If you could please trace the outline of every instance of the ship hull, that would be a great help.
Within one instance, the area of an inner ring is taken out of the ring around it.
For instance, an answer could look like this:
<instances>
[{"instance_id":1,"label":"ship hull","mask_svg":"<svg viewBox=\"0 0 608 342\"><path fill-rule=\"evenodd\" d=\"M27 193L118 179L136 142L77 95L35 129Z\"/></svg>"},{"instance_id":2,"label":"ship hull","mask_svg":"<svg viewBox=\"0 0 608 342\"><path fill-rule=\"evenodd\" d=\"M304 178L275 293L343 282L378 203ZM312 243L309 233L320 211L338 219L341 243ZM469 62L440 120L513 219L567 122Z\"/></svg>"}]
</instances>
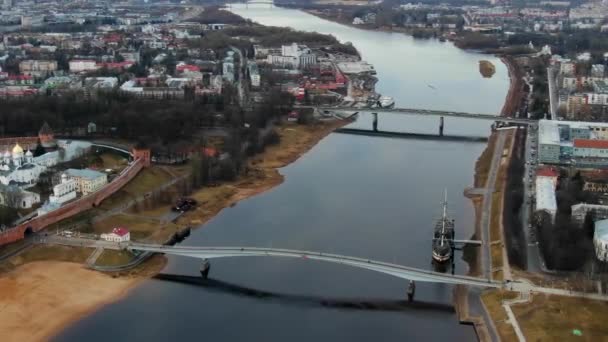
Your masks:
<instances>
[{"instance_id":1,"label":"ship hull","mask_svg":"<svg viewBox=\"0 0 608 342\"><path fill-rule=\"evenodd\" d=\"M440 263L444 263L450 260L451 258L451 253L447 255L441 255L433 251L432 256L433 260L436 262Z\"/></svg>"}]
</instances>

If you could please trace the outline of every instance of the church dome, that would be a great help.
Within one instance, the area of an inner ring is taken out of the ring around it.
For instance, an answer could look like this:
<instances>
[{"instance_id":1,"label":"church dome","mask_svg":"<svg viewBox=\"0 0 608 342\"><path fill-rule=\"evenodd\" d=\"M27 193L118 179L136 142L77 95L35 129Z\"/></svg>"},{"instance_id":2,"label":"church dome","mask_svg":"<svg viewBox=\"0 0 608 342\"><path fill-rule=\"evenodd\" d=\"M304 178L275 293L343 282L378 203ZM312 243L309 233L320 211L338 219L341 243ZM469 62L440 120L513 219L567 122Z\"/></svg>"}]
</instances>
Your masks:
<instances>
[{"instance_id":1,"label":"church dome","mask_svg":"<svg viewBox=\"0 0 608 342\"><path fill-rule=\"evenodd\" d=\"M3 157L8 158L12 157L11 156L11 153L7 150L9 149L7 149L4 154Z\"/></svg>"},{"instance_id":2,"label":"church dome","mask_svg":"<svg viewBox=\"0 0 608 342\"><path fill-rule=\"evenodd\" d=\"M13 149L12 151L13 155L22 154L24 153L23 148L17 143Z\"/></svg>"},{"instance_id":3,"label":"church dome","mask_svg":"<svg viewBox=\"0 0 608 342\"><path fill-rule=\"evenodd\" d=\"M25 155L29 157L33 157L33 152L32 154L31 150L28 149L28 150Z\"/></svg>"}]
</instances>

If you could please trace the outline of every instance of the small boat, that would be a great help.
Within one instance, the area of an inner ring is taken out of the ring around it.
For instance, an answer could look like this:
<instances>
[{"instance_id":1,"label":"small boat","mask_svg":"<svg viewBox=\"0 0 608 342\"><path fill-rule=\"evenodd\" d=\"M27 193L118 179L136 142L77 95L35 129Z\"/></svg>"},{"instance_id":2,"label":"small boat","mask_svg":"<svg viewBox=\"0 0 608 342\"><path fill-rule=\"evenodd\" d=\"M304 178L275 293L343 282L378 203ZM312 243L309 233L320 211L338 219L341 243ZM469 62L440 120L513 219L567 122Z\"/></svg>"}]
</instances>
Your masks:
<instances>
[{"instance_id":1,"label":"small boat","mask_svg":"<svg viewBox=\"0 0 608 342\"><path fill-rule=\"evenodd\" d=\"M381 96L378 100L377 105L378 103L378 107L383 108L390 108L394 107L395 103L394 99L392 97L388 96Z\"/></svg>"},{"instance_id":2,"label":"small boat","mask_svg":"<svg viewBox=\"0 0 608 342\"><path fill-rule=\"evenodd\" d=\"M447 215L447 192L446 190L444 197L442 217L436 223L434 231L432 249L432 254L433 260L439 263L444 263L452 258L453 249L452 247L454 236L454 220L449 218Z\"/></svg>"}]
</instances>

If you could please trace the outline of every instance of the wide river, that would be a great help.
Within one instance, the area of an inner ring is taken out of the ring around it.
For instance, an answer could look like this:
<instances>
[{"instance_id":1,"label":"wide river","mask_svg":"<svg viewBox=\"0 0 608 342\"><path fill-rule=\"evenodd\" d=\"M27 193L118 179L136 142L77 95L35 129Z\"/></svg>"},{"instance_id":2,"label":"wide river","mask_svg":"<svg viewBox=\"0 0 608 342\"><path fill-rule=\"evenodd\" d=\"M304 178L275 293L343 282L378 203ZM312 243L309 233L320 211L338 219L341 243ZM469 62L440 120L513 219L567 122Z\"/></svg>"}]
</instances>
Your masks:
<instances>
[{"instance_id":1,"label":"wide river","mask_svg":"<svg viewBox=\"0 0 608 342\"><path fill-rule=\"evenodd\" d=\"M350 341L475 340L472 327L459 325L451 306L452 286L437 284L417 284L416 300L427 304L417 308L405 306L407 282L390 276L334 264L311 261L260 257L213 259L209 282L206 286L155 280L146 281L123 300L105 307L69 328L57 337L56 341ZM440 203L444 189L448 191L450 213L456 219L457 237L468 238L473 233L473 206L462 194L464 188L472 184L474 164L486 144L389 139L332 134L293 164L281 169L286 181L272 190L224 210L210 222L196 231L185 243L189 245L278 247L336 253L392 262L427 269L431 268L431 238L434 221L440 213ZM395 98L398 106L490 113L499 113L509 86L507 68L497 58L457 49L452 44L431 40L415 40L405 35L361 30L326 21L299 11L250 5L233 7L234 12L261 23L335 35L339 40L352 42L365 60L373 64L378 73L377 91ZM381 116L380 129L437 132L438 117ZM489 123L465 120L447 119L445 133L489 135ZM198 276L199 260L171 257L164 273ZM479 59L490 59L496 66L496 73L491 79L483 79L478 70ZM468 270L457 254L456 273L464 273ZM370 118L362 117L355 125L369 126Z\"/></svg>"}]
</instances>

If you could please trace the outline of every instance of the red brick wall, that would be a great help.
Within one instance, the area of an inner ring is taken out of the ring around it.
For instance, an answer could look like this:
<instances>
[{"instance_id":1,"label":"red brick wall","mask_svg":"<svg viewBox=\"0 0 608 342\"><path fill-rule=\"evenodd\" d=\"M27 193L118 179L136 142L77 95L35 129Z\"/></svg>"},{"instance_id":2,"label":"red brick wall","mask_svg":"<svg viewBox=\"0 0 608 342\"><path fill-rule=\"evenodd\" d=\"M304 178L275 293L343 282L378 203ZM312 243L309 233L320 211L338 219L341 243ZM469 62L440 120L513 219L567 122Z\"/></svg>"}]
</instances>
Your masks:
<instances>
[{"instance_id":1,"label":"red brick wall","mask_svg":"<svg viewBox=\"0 0 608 342\"><path fill-rule=\"evenodd\" d=\"M137 159L126 169L116 178L102 189L94 193L59 208L59 209L45 215L35 218L31 220L4 232L0 233L0 246L23 238L25 230L29 227L35 232L39 231L52 224L87 210L98 205L104 200L120 189L136 176L143 168L145 162L141 159Z\"/></svg>"}]
</instances>

